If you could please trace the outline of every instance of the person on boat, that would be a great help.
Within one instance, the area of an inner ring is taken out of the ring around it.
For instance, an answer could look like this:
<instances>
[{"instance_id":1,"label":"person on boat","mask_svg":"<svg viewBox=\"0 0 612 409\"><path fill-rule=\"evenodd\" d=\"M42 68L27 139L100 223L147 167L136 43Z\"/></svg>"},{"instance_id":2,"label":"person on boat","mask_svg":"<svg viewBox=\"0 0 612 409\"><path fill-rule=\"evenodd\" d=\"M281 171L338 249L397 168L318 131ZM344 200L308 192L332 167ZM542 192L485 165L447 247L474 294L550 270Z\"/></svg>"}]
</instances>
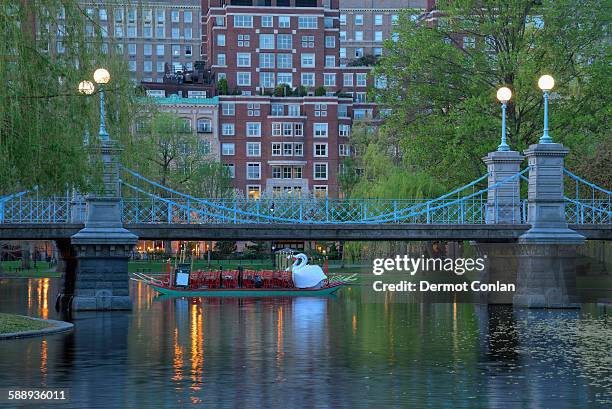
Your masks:
<instances>
[{"instance_id":1,"label":"person on boat","mask_svg":"<svg viewBox=\"0 0 612 409\"><path fill-rule=\"evenodd\" d=\"M306 255L302 253L293 256L294 262L292 266L287 269L287 270L291 269L293 281L296 288L314 288L314 289L323 287L324 282L327 278L320 266L314 265L308 265L308 259Z\"/></svg>"}]
</instances>

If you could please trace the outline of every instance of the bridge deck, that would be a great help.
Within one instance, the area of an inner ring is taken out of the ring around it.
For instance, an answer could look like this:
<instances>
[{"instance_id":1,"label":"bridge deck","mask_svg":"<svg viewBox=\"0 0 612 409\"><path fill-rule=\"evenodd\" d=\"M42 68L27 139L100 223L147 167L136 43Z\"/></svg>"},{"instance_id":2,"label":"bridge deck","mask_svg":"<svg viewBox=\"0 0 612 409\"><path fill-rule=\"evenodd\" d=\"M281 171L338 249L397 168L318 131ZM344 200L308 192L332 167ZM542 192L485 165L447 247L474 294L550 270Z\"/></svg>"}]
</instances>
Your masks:
<instances>
[{"instance_id":1,"label":"bridge deck","mask_svg":"<svg viewBox=\"0 0 612 409\"><path fill-rule=\"evenodd\" d=\"M141 238L149 240L231 240L235 241L246 240L338 240L348 241L385 240L425 241L432 240L474 240L486 242L512 242L529 229L529 225L524 224L506 225L456 225L434 224L424 225L414 224L382 225L362 224L340 225L325 225L303 224L299 225L281 224L131 224L124 226ZM0 240L49 240L66 239L79 231L83 224L0 224ZM569 225L590 240L612 240L612 225Z\"/></svg>"}]
</instances>

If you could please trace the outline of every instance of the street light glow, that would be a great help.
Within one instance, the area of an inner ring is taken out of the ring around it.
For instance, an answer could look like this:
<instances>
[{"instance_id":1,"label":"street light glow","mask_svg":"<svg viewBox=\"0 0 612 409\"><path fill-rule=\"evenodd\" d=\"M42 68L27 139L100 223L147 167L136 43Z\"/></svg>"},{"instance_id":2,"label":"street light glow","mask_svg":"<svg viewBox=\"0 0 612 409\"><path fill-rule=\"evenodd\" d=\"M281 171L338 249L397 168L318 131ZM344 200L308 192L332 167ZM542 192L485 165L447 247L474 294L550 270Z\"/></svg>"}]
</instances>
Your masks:
<instances>
[{"instance_id":1,"label":"street light glow","mask_svg":"<svg viewBox=\"0 0 612 409\"><path fill-rule=\"evenodd\" d=\"M93 83L91 81L85 80L79 83L78 87L78 91L83 94L90 95L94 92L95 88Z\"/></svg>"},{"instance_id":2,"label":"street light glow","mask_svg":"<svg viewBox=\"0 0 612 409\"><path fill-rule=\"evenodd\" d=\"M105 84L109 82L110 80L110 74L107 69L102 68L98 68L100 69L96 69L93 76L94 76L94 81L99 84Z\"/></svg>"},{"instance_id":3,"label":"street light glow","mask_svg":"<svg viewBox=\"0 0 612 409\"><path fill-rule=\"evenodd\" d=\"M500 102L505 103L509 101L511 99L512 93L510 89L506 87L502 87L498 89L497 94L497 98Z\"/></svg>"},{"instance_id":4,"label":"street light glow","mask_svg":"<svg viewBox=\"0 0 612 409\"><path fill-rule=\"evenodd\" d=\"M554 86L555 82L553 77L549 75L544 75L539 78L538 83L539 88L544 91L550 91Z\"/></svg>"}]
</instances>

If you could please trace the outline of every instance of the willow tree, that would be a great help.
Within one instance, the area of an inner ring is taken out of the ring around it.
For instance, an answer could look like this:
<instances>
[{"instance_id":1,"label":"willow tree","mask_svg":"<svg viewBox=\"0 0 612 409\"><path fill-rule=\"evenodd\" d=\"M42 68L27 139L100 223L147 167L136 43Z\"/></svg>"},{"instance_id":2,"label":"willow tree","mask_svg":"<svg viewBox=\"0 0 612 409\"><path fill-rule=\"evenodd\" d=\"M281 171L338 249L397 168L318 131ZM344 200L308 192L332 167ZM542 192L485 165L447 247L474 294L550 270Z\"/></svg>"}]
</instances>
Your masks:
<instances>
[{"instance_id":1,"label":"willow tree","mask_svg":"<svg viewBox=\"0 0 612 409\"><path fill-rule=\"evenodd\" d=\"M521 150L538 140L542 129L542 95L537 86L537 78L544 73L553 75L557 82L551 98L551 133L554 140L565 144L573 150L569 165L588 162L610 141L608 122L611 112L612 67L609 63L610 54L609 25L612 10L606 0L440 0L436 2L440 18L434 25L426 21L412 21L407 14L400 18L395 39L386 41L384 55L375 72L386 79L386 86L377 92L378 101L393 111L385 126L402 140L403 158L406 163L435 177L450 187L467 182L485 172L480 158L499 144L501 117L499 104L495 99L496 89L501 86L510 86L514 95L508 106L508 137L511 148Z\"/></svg>"},{"instance_id":2,"label":"willow tree","mask_svg":"<svg viewBox=\"0 0 612 409\"><path fill-rule=\"evenodd\" d=\"M106 67L113 78L106 88L107 102L107 129L114 139L123 140L128 136L132 93L134 88L127 76L127 67L119 56L113 57L116 45L112 38L103 35L103 29L95 16L87 14L78 1L64 0L20 0L0 3L0 76L3 82L0 93L0 195L36 186L49 192L60 193L73 186L83 191L90 189L97 168L91 166L83 141L87 134L91 143L95 145L99 122L98 105L98 90L91 96L80 95L77 89L79 82L85 79L92 80L93 72L97 67Z\"/></svg>"}]
</instances>

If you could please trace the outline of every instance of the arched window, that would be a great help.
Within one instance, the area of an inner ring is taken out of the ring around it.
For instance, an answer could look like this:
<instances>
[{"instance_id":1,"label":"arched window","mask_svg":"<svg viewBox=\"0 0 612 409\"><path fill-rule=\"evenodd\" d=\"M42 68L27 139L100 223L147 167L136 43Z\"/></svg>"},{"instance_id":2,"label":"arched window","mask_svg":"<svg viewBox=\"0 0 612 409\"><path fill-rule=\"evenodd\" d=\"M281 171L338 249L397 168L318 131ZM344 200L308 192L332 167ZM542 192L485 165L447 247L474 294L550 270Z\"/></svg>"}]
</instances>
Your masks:
<instances>
[{"instance_id":1,"label":"arched window","mask_svg":"<svg viewBox=\"0 0 612 409\"><path fill-rule=\"evenodd\" d=\"M197 121L197 132L202 133L211 133L212 131L211 120L207 118L199 118Z\"/></svg>"}]
</instances>

